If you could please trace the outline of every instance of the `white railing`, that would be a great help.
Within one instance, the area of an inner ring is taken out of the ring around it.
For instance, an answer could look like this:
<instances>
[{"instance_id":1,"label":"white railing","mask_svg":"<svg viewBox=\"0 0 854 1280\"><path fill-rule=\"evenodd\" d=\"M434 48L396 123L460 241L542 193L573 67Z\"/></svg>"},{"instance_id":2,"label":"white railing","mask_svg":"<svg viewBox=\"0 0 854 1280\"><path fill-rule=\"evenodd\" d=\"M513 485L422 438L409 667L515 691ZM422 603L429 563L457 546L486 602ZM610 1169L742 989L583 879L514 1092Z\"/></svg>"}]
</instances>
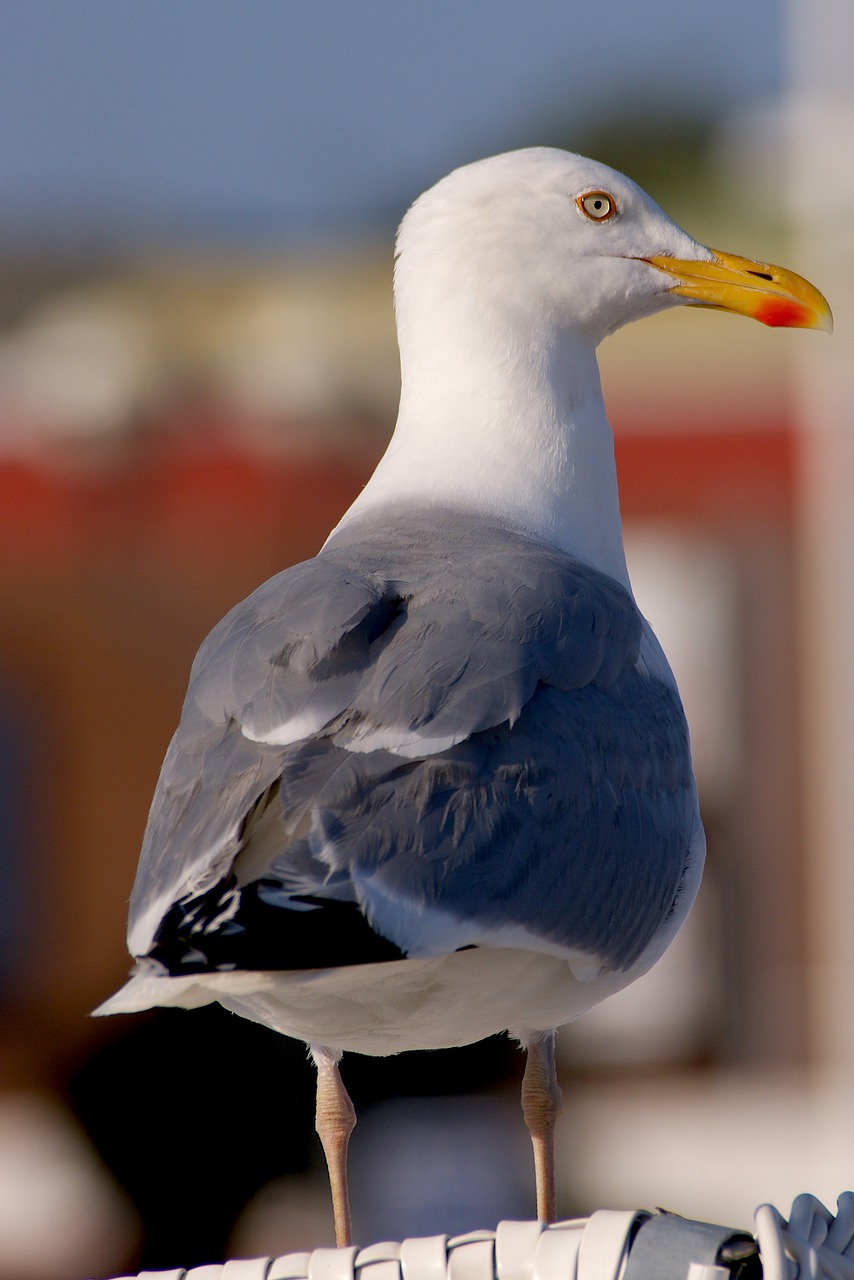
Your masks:
<instances>
[{"instance_id":1,"label":"white railing","mask_svg":"<svg viewBox=\"0 0 854 1280\"><path fill-rule=\"evenodd\" d=\"M546 1225L535 1222L501 1222L495 1231L477 1231L455 1237L440 1236L374 1244L364 1248L321 1248L305 1252L162 1271L146 1271L116 1280L743 1280L854 1280L854 1192L844 1192L839 1198L835 1217L811 1194L796 1197L787 1220L771 1205L760 1205L754 1216L754 1233L696 1222L662 1212L600 1210L589 1217Z\"/></svg>"}]
</instances>

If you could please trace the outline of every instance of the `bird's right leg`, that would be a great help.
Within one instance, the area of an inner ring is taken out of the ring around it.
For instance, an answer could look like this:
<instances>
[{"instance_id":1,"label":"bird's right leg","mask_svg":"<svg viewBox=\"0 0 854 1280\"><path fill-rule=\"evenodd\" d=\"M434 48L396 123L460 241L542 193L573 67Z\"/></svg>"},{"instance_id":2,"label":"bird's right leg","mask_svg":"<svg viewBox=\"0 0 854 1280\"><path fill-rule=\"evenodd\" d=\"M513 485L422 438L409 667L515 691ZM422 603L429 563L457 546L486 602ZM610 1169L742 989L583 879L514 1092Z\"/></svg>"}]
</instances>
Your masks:
<instances>
[{"instance_id":1,"label":"bird's right leg","mask_svg":"<svg viewBox=\"0 0 854 1280\"><path fill-rule=\"evenodd\" d=\"M341 1053L322 1046L310 1045L310 1052L317 1069L316 1130L320 1138L326 1160L332 1198L336 1243L338 1247L350 1246L352 1235L347 1158L350 1137L356 1123L355 1109L342 1081L338 1067Z\"/></svg>"},{"instance_id":2,"label":"bird's right leg","mask_svg":"<svg viewBox=\"0 0 854 1280\"><path fill-rule=\"evenodd\" d=\"M552 1031L534 1033L526 1038L527 1059L522 1085L522 1109L533 1147L536 1185L537 1218L544 1222L554 1221L556 1214L554 1157L554 1127L561 1105L561 1093L556 1076L554 1043L556 1034Z\"/></svg>"}]
</instances>

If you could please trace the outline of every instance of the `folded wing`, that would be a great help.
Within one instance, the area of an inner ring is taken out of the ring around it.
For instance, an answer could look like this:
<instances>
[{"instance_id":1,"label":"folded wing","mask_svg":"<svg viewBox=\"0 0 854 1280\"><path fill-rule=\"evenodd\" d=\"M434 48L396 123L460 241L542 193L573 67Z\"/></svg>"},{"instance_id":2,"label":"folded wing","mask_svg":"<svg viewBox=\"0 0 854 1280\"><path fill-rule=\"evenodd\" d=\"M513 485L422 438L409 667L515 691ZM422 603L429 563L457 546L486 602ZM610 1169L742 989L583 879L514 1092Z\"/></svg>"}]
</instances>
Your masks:
<instances>
[{"instance_id":1,"label":"folded wing","mask_svg":"<svg viewBox=\"0 0 854 1280\"><path fill-rule=\"evenodd\" d=\"M392 514L381 528L366 524L332 540L319 557L273 578L227 616L204 643L194 666L182 720L165 761L151 814L132 902L130 943L135 954L152 954L173 973L212 968L310 968L431 954L473 945L526 945L591 954L609 967L626 968L636 960L671 911L685 868L695 818L687 732L673 683L650 674L639 658L644 624L626 591L606 577L514 532L453 513Z\"/></svg>"}]
</instances>

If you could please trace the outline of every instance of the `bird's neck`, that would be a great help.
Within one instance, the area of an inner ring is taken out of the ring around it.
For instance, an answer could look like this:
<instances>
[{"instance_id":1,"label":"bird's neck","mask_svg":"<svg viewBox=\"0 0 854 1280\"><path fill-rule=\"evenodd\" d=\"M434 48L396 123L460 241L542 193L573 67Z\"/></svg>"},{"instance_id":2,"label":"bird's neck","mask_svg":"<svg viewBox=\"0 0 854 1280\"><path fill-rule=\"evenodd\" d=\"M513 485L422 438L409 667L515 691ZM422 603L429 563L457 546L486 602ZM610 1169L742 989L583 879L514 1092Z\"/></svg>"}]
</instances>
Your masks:
<instances>
[{"instance_id":1,"label":"bird's neck","mask_svg":"<svg viewBox=\"0 0 854 1280\"><path fill-rule=\"evenodd\" d=\"M399 414L393 438L375 473L341 524L391 502L433 502L497 517L562 550L629 586L623 547L612 433L605 412L594 345L550 326L547 319L508 317L503 326L495 318L444 306L441 321L434 325L399 314L402 388Z\"/></svg>"}]
</instances>

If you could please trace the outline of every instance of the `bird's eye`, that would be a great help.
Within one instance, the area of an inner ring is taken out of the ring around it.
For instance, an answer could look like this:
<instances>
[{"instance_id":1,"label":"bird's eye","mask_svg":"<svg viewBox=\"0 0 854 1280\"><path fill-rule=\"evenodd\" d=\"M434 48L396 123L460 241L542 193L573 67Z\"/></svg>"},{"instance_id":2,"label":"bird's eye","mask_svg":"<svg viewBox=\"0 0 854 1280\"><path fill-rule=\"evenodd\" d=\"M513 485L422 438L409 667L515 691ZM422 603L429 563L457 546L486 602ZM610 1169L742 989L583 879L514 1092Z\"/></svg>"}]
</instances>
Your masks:
<instances>
[{"instance_id":1,"label":"bird's eye","mask_svg":"<svg viewBox=\"0 0 854 1280\"><path fill-rule=\"evenodd\" d=\"M576 203L581 213L589 219L598 222L604 222L616 214L617 208L614 198L604 191L591 191L578 197Z\"/></svg>"}]
</instances>

